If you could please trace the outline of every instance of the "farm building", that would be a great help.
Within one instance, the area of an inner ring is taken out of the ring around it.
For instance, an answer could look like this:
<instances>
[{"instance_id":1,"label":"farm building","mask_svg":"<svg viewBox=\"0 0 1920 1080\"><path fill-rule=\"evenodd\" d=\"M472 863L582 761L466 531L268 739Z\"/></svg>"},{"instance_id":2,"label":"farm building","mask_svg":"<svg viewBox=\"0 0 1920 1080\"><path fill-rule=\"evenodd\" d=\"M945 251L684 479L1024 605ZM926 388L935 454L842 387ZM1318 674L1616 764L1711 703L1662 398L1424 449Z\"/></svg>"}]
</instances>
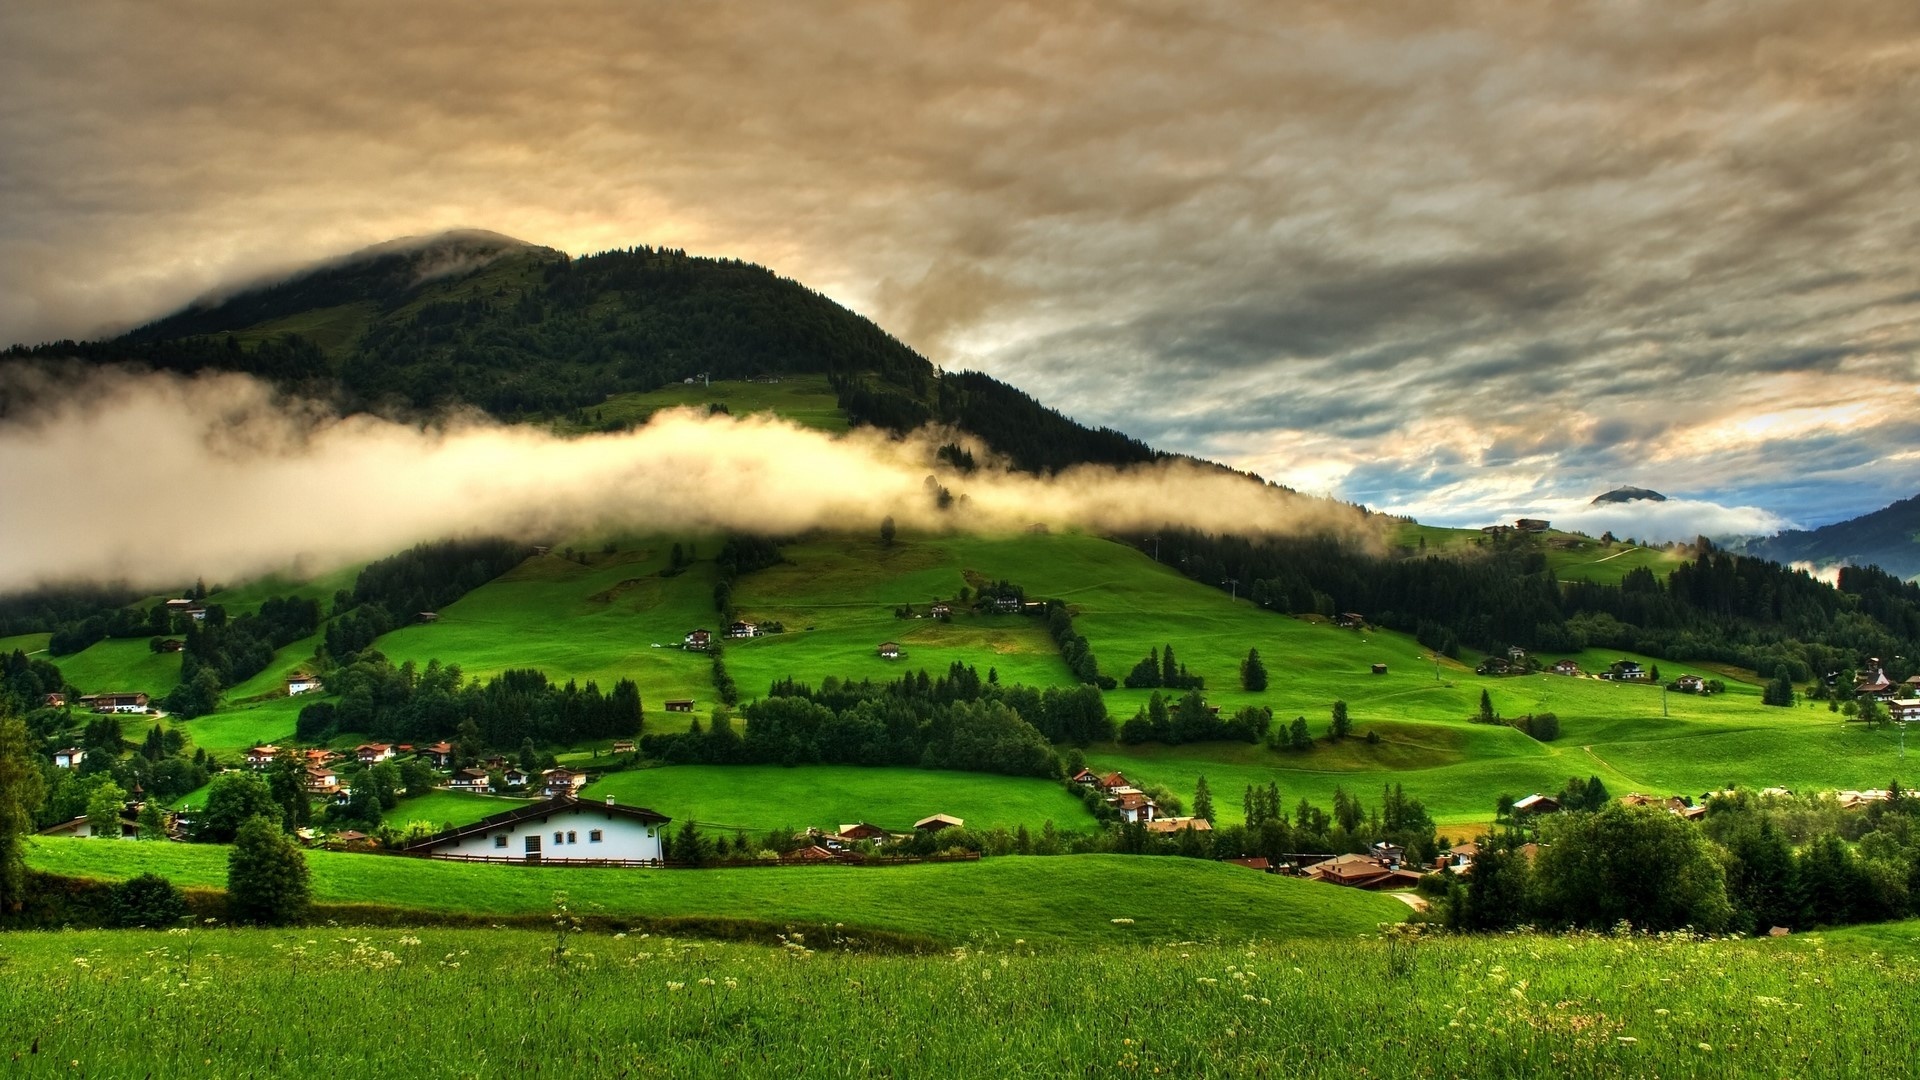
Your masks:
<instances>
[{"instance_id":1,"label":"farm building","mask_svg":"<svg viewBox=\"0 0 1920 1080\"><path fill-rule=\"evenodd\" d=\"M1857 680L1854 690L1856 695L1870 694L1879 695L1889 691L1893 684L1882 668L1876 665L1869 671L1863 671Z\"/></svg>"},{"instance_id":2,"label":"farm building","mask_svg":"<svg viewBox=\"0 0 1920 1080\"><path fill-rule=\"evenodd\" d=\"M1211 832L1212 828L1210 821L1202 817L1167 817L1151 820L1145 823L1146 830L1150 833L1176 834L1190 829L1196 832Z\"/></svg>"},{"instance_id":3,"label":"farm building","mask_svg":"<svg viewBox=\"0 0 1920 1080\"><path fill-rule=\"evenodd\" d=\"M1610 665L1608 671L1601 673L1600 678L1619 681L1642 681L1649 678L1648 672L1635 661L1619 660Z\"/></svg>"},{"instance_id":4,"label":"farm building","mask_svg":"<svg viewBox=\"0 0 1920 1080\"><path fill-rule=\"evenodd\" d=\"M61 693L49 693L44 696L43 702L46 707L57 708L63 707L68 703L65 695Z\"/></svg>"},{"instance_id":5,"label":"farm building","mask_svg":"<svg viewBox=\"0 0 1920 1080\"><path fill-rule=\"evenodd\" d=\"M1888 712L1890 719L1896 722L1906 723L1920 718L1920 698L1898 698L1888 702Z\"/></svg>"},{"instance_id":6,"label":"farm building","mask_svg":"<svg viewBox=\"0 0 1920 1080\"><path fill-rule=\"evenodd\" d=\"M504 783L510 788L526 788L533 778L532 774L516 767L508 767L502 773Z\"/></svg>"},{"instance_id":7,"label":"farm building","mask_svg":"<svg viewBox=\"0 0 1920 1080\"><path fill-rule=\"evenodd\" d=\"M661 838L670 819L650 809L620 805L610 797L603 803L585 802L568 797L559 797L511 810L404 846L404 852L429 857L529 863L618 861L628 863L658 863L662 856Z\"/></svg>"},{"instance_id":8,"label":"farm building","mask_svg":"<svg viewBox=\"0 0 1920 1080\"><path fill-rule=\"evenodd\" d=\"M1387 860L1372 854L1344 854L1315 864L1305 870L1305 876L1316 881L1348 887L1372 890L1395 888L1410 888L1418 885L1421 874L1399 869Z\"/></svg>"},{"instance_id":9,"label":"farm building","mask_svg":"<svg viewBox=\"0 0 1920 1080\"><path fill-rule=\"evenodd\" d=\"M394 757L394 746L378 742L358 745L355 750L356 755L361 764L369 766L390 760Z\"/></svg>"},{"instance_id":10,"label":"farm building","mask_svg":"<svg viewBox=\"0 0 1920 1080\"><path fill-rule=\"evenodd\" d=\"M1705 681L1701 676L1688 674L1679 676L1675 681L1675 688L1683 692L1694 693L1704 693L1706 688Z\"/></svg>"},{"instance_id":11,"label":"farm building","mask_svg":"<svg viewBox=\"0 0 1920 1080\"><path fill-rule=\"evenodd\" d=\"M696 629L687 633L683 640L683 647L690 651L706 651L711 647L712 635L710 631L705 629Z\"/></svg>"},{"instance_id":12,"label":"farm building","mask_svg":"<svg viewBox=\"0 0 1920 1080\"><path fill-rule=\"evenodd\" d=\"M898 659L901 655L901 649L897 642L885 642L878 646L877 653L880 658L889 660Z\"/></svg>"},{"instance_id":13,"label":"farm building","mask_svg":"<svg viewBox=\"0 0 1920 1080\"><path fill-rule=\"evenodd\" d=\"M1100 778L1097 782L1098 786L1103 790L1110 793L1125 789L1132 789L1134 785L1120 772L1116 771Z\"/></svg>"},{"instance_id":14,"label":"farm building","mask_svg":"<svg viewBox=\"0 0 1920 1080\"><path fill-rule=\"evenodd\" d=\"M320 794L332 794L341 787L336 769L320 766L314 766L306 769L306 788L309 793Z\"/></svg>"},{"instance_id":15,"label":"farm building","mask_svg":"<svg viewBox=\"0 0 1920 1080\"><path fill-rule=\"evenodd\" d=\"M863 840L879 843L887 840L889 835L885 829L870 823L861 822L840 825L836 835L838 839L855 842Z\"/></svg>"},{"instance_id":16,"label":"farm building","mask_svg":"<svg viewBox=\"0 0 1920 1080\"><path fill-rule=\"evenodd\" d=\"M563 768L557 768L544 771L542 775L544 793L549 797L576 795L580 787L584 786L589 778L585 773Z\"/></svg>"},{"instance_id":17,"label":"farm building","mask_svg":"<svg viewBox=\"0 0 1920 1080\"><path fill-rule=\"evenodd\" d=\"M100 837L114 839L138 839L140 828L137 819L123 814L119 820L119 828L103 835L90 826L87 816L77 817L62 823L40 830L37 835L82 838Z\"/></svg>"},{"instance_id":18,"label":"farm building","mask_svg":"<svg viewBox=\"0 0 1920 1080\"><path fill-rule=\"evenodd\" d=\"M1558 800L1550 796L1535 793L1515 801L1511 809L1515 815L1557 812L1561 808Z\"/></svg>"},{"instance_id":19,"label":"farm building","mask_svg":"<svg viewBox=\"0 0 1920 1080\"><path fill-rule=\"evenodd\" d=\"M691 699L667 699L663 706L666 712L690 713L694 711L695 701Z\"/></svg>"},{"instance_id":20,"label":"farm building","mask_svg":"<svg viewBox=\"0 0 1920 1080\"><path fill-rule=\"evenodd\" d=\"M321 690L321 683L318 677L303 673L296 673L288 678L286 688L289 696Z\"/></svg>"},{"instance_id":21,"label":"farm building","mask_svg":"<svg viewBox=\"0 0 1920 1080\"><path fill-rule=\"evenodd\" d=\"M490 775L484 770L476 768L468 768L455 773L448 784L449 790L477 793L487 793L490 789Z\"/></svg>"},{"instance_id":22,"label":"farm building","mask_svg":"<svg viewBox=\"0 0 1920 1080\"><path fill-rule=\"evenodd\" d=\"M614 741L611 747L611 752L615 754L629 754L634 752L636 747L634 740L630 739L621 739Z\"/></svg>"},{"instance_id":23,"label":"farm building","mask_svg":"<svg viewBox=\"0 0 1920 1080\"><path fill-rule=\"evenodd\" d=\"M1090 786L1099 785L1100 777L1089 769L1083 768L1071 777L1071 782Z\"/></svg>"},{"instance_id":24,"label":"farm building","mask_svg":"<svg viewBox=\"0 0 1920 1080\"><path fill-rule=\"evenodd\" d=\"M1123 820L1130 823L1141 823L1154 821L1158 814L1158 804L1143 792L1132 790L1124 790L1113 795L1107 802L1117 809Z\"/></svg>"},{"instance_id":25,"label":"farm building","mask_svg":"<svg viewBox=\"0 0 1920 1080\"><path fill-rule=\"evenodd\" d=\"M78 768L84 760L86 753L84 748L73 747L59 750L54 753L53 760L56 767L61 768Z\"/></svg>"},{"instance_id":26,"label":"farm building","mask_svg":"<svg viewBox=\"0 0 1920 1080\"><path fill-rule=\"evenodd\" d=\"M441 741L431 745L420 748L419 754L427 758L437 767L446 768L452 765L454 758L454 747L445 741Z\"/></svg>"},{"instance_id":27,"label":"farm building","mask_svg":"<svg viewBox=\"0 0 1920 1080\"><path fill-rule=\"evenodd\" d=\"M1563 659L1553 664L1549 670L1556 674L1564 676L1577 676L1581 674L1581 670L1577 663L1570 659Z\"/></svg>"},{"instance_id":28,"label":"farm building","mask_svg":"<svg viewBox=\"0 0 1920 1080\"><path fill-rule=\"evenodd\" d=\"M272 765L279 751L277 746L269 744L251 748L246 755L246 764L252 769L265 769Z\"/></svg>"},{"instance_id":29,"label":"farm building","mask_svg":"<svg viewBox=\"0 0 1920 1080\"><path fill-rule=\"evenodd\" d=\"M437 612L429 611L423 611L416 614L416 622L423 624L429 624L436 623L440 617Z\"/></svg>"},{"instance_id":30,"label":"farm building","mask_svg":"<svg viewBox=\"0 0 1920 1080\"><path fill-rule=\"evenodd\" d=\"M995 598L993 605L995 611L999 613L1018 613L1022 608L1022 600L1016 596L1002 596Z\"/></svg>"},{"instance_id":31,"label":"farm building","mask_svg":"<svg viewBox=\"0 0 1920 1080\"><path fill-rule=\"evenodd\" d=\"M1358 613L1348 612L1336 615L1333 619L1333 625L1339 628L1360 629L1365 627L1365 617Z\"/></svg>"},{"instance_id":32,"label":"farm building","mask_svg":"<svg viewBox=\"0 0 1920 1080\"><path fill-rule=\"evenodd\" d=\"M943 603L938 603L931 606L930 611L930 617L937 619L946 619L950 618L952 613L950 605Z\"/></svg>"},{"instance_id":33,"label":"farm building","mask_svg":"<svg viewBox=\"0 0 1920 1080\"><path fill-rule=\"evenodd\" d=\"M1521 518L1516 520L1515 527L1520 531L1530 533L1542 533L1550 530L1550 521L1542 519Z\"/></svg>"},{"instance_id":34,"label":"farm building","mask_svg":"<svg viewBox=\"0 0 1920 1080\"><path fill-rule=\"evenodd\" d=\"M1388 665L1384 663L1375 663L1371 665L1371 673L1375 675L1384 675L1388 673Z\"/></svg>"},{"instance_id":35,"label":"farm building","mask_svg":"<svg viewBox=\"0 0 1920 1080\"><path fill-rule=\"evenodd\" d=\"M964 828L964 819L941 813L937 813L914 822L914 828L920 831L933 832L943 830L947 828Z\"/></svg>"},{"instance_id":36,"label":"farm building","mask_svg":"<svg viewBox=\"0 0 1920 1080\"><path fill-rule=\"evenodd\" d=\"M762 630L757 624L745 621L730 623L727 630L727 637L739 639L750 638L761 636Z\"/></svg>"},{"instance_id":37,"label":"farm building","mask_svg":"<svg viewBox=\"0 0 1920 1080\"><path fill-rule=\"evenodd\" d=\"M92 702L93 711L97 713L147 713L149 704L149 697L146 693L132 692L128 693L105 693L94 696Z\"/></svg>"}]
</instances>

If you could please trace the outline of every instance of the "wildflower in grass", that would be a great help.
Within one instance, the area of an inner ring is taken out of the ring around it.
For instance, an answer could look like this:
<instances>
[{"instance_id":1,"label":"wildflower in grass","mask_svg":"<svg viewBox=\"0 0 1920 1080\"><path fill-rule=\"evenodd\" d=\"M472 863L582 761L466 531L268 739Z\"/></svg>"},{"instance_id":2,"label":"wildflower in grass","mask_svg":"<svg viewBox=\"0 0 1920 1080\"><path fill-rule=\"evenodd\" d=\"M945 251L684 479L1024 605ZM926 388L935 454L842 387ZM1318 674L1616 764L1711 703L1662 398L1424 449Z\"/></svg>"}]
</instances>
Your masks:
<instances>
[{"instance_id":1,"label":"wildflower in grass","mask_svg":"<svg viewBox=\"0 0 1920 1080\"><path fill-rule=\"evenodd\" d=\"M1617 1043L1632 1045L1637 1043L1637 1038L1630 1036L1616 1036Z\"/></svg>"},{"instance_id":2,"label":"wildflower in grass","mask_svg":"<svg viewBox=\"0 0 1920 1080\"><path fill-rule=\"evenodd\" d=\"M1698 1049L1704 1052L1710 1052L1714 1049L1711 1044L1705 1042L1697 1043Z\"/></svg>"},{"instance_id":3,"label":"wildflower in grass","mask_svg":"<svg viewBox=\"0 0 1920 1080\"><path fill-rule=\"evenodd\" d=\"M724 978L724 984L728 990L737 989L738 985L739 985L737 979L730 977Z\"/></svg>"},{"instance_id":4,"label":"wildflower in grass","mask_svg":"<svg viewBox=\"0 0 1920 1080\"><path fill-rule=\"evenodd\" d=\"M684 989L684 982L667 981L666 986L670 992L676 992Z\"/></svg>"},{"instance_id":5,"label":"wildflower in grass","mask_svg":"<svg viewBox=\"0 0 1920 1080\"><path fill-rule=\"evenodd\" d=\"M704 977L697 981L700 985L710 987L716 985L715 980L709 977Z\"/></svg>"},{"instance_id":6,"label":"wildflower in grass","mask_svg":"<svg viewBox=\"0 0 1920 1080\"><path fill-rule=\"evenodd\" d=\"M1130 926L1135 924L1133 918L1114 918L1110 920L1113 925L1124 926Z\"/></svg>"}]
</instances>

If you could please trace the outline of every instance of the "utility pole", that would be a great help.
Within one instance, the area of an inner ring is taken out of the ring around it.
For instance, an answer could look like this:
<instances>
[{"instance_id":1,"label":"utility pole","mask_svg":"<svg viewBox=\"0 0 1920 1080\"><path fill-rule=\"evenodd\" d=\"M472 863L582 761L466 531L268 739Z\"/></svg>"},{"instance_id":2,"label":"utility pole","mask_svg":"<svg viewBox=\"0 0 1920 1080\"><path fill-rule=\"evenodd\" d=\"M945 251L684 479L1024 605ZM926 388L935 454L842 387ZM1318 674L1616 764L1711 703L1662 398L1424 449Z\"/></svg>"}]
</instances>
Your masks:
<instances>
[{"instance_id":1,"label":"utility pole","mask_svg":"<svg viewBox=\"0 0 1920 1080\"><path fill-rule=\"evenodd\" d=\"M1238 583L1237 579L1224 579L1222 583L1226 583L1230 585L1230 602L1237 601L1237 587Z\"/></svg>"},{"instance_id":2,"label":"utility pole","mask_svg":"<svg viewBox=\"0 0 1920 1080\"><path fill-rule=\"evenodd\" d=\"M1667 694L1668 694L1666 686L1662 686L1662 705L1663 717L1669 717Z\"/></svg>"}]
</instances>

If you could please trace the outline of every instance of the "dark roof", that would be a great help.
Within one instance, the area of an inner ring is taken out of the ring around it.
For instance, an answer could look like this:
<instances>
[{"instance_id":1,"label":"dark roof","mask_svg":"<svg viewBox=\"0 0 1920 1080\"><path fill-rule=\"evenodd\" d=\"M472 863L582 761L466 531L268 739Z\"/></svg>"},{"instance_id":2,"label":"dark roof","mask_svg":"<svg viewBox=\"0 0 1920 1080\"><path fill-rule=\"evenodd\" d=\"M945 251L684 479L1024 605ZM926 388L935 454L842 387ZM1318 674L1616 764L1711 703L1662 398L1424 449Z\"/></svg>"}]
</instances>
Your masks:
<instances>
[{"instance_id":1,"label":"dark roof","mask_svg":"<svg viewBox=\"0 0 1920 1080\"><path fill-rule=\"evenodd\" d=\"M404 845L402 851L420 851L475 835L483 835L496 828L535 819L542 819L557 813L584 811L590 810L652 823L666 823L671 819L650 809L624 806L616 803L583 801L572 797L560 796L487 817L466 826L448 830L427 838Z\"/></svg>"}]
</instances>

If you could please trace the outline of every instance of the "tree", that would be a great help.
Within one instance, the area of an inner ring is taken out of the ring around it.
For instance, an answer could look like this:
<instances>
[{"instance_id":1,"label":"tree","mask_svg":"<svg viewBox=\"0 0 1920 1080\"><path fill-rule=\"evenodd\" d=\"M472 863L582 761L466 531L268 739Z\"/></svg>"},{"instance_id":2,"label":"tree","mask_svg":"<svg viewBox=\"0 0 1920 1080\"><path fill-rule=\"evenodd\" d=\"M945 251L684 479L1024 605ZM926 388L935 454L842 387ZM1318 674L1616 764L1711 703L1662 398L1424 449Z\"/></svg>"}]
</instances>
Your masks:
<instances>
[{"instance_id":1,"label":"tree","mask_svg":"<svg viewBox=\"0 0 1920 1080\"><path fill-rule=\"evenodd\" d=\"M1266 691L1268 684L1268 674L1256 649L1250 649L1241 666L1240 675L1243 688L1250 692Z\"/></svg>"},{"instance_id":2,"label":"tree","mask_svg":"<svg viewBox=\"0 0 1920 1080\"><path fill-rule=\"evenodd\" d=\"M117 839L121 837L121 817L124 812L126 792L110 779L95 788L87 803L88 832L91 836Z\"/></svg>"},{"instance_id":3,"label":"tree","mask_svg":"<svg viewBox=\"0 0 1920 1080\"><path fill-rule=\"evenodd\" d=\"M1762 703L1769 706L1790 707L1795 704L1796 697L1789 667L1783 664L1779 668L1775 678L1763 690Z\"/></svg>"},{"instance_id":4,"label":"tree","mask_svg":"<svg viewBox=\"0 0 1920 1080\"><path fill-rule=\"evenodd\" d=\"M1478 722L1490 724L1495 721L1495 714L1489 692L1483 688L1480 697L1478 713Z\"/></svg>"},{"instance_id":5,"label":"tree","mask_svg":"<svg viewBox=\"0 0 1920 1080\"><path fill-rule=\"evenodd\" d=\"M19 910L24 898L25 869L19 839L33 828L34 817L45 795L45 783L31 750L30 736L23 721L17 717L4 714L4 706L0 704L0 916Z\"/></svg>"},{"instance_id":6,"label":"tree","mask_svg":"<svg viewBox=\"0 0 1920 1080\"><path fill-rule=\"evenodd\" d=\"M880 538L884 546L890 546L894 544L896 533L896 525L893 517L889 515L883 518L880 528Z\"/></svg>"},{"instance_id":7,"label":"tree","mask_svg":"<svg viewBox=\"0 0 1920 1080\"><path fill-rule=\"evenodd\" d=\"M1172 645L1168 643L1161 654L1162 677L1160 685L1170 688L1179 688L1179 670Z\"/></svg>"},{"instance_id":8,"label":"tree","mask_svg":"<svg viewBox=\"0 0 1920 1080\"><path fill-rule=\"evenodd\" d=\"M1516 851L1517 838L1509 836L1498 841L1482 836L1464 890L1452 895L1448 908L1448 923L1455 929L1474 931L1498 930L1518 925L1528 917L1527 898L1531 868L1525 856Z\"/></svg>"},{"instance_id":9,"label":"tree","mask_svg":"<svg viewBox=\"0 0 1920 1080\"><path fill-rule=\"evenodd\" d=\"M303 761L293 753L281 754L268 771L268 788L280 811L280 818L285 828L292 829L309 824L311 817L311 805L305 784L305 767Z\"/></svg>"},{"instance_id":10,"label":"tree","mask_svg":"<svg viewBox=\"0 0 1920 1080\"><path fill-rule=\"evenodd\" d=\"M1332 705L1331 715L1330 736L1336 741L1346 738L1351 732L1351 723L1348 712L1347 704L1342 700L1338 700Z\"/></svg>"},{"instance_id":11,"label":"tree","mask_svg":"<svg viewBox=\"0 0 1920 1080\"><path fill-rule=\"evenodd\" d=\"M1612 803L1594 814L1562 814L1549 822L1533 869L1540 916L1551 922L1605 931L1625 920L1638 929L1664 931L1687 927L1710 932L1722 931L1733 919L1722 862L1715 847L1693 823L1660 809Z\"/></svg>"},{"instance_id":12,"label":"tree","mask_svg":"<svg viewBox=\"0 0 1920 1080\"><path fill-rule=\"evenodd\" d=\"M204 808L194 823L193 838L196 842L228 843L234 840L242 823L255 816L263 815L278 819L282 811L265 782L250 773L230 770L217 775L211 782Z\"/></svg>"},{"instance_id":13,"label":"tree","mask_svg":"<svg viewBox=\"0 0 1920 1080\"><path fill-rule=\"evenodd\" d=\"M1311 749L1312 739L1308 726L1304 716L1297 716L1290 726L1289 731L1289 741L1292 749L1299 751Z\"/></svg>"},{"instance_id":14,"label":"tree","mask_svg":"<svg viewBox=\"0 0 1920 1080\"><path fill-rule=\"evenodd\" d=\"M268 814L248 817L238 828L228 862L228 912L232 920L265 925L286 925L303 917L310 900L309 874L304 855Z\"/></svg>"},{"instance_id":15,"label":"tree","mask_svg":"<svg viewBox=\"0 0 1920 1080\"><path fill-rule=\"evenodd\" d=\"M115 925L122 927L168 928L178 924L189 913L184 894L166 878L152 873L145 873L114 886L111 891L110 902Z\"/></svg>"},{"instance_id":16,"label":"tree","mask_svg":"<svg viewBox=\"0 0 1920 1080\"><path fill-rule=\"evenodd\" d=\"M1194 817L1206 819L1211 822L1214 817L1212 797L1204 773L1197 778L1193 804Z\"/></svg>"},{"instance_id":17,"label":"tree","mask_svg":"<svg viewBox=\"0 0 1920 1080\"><path fill-rule=\"evenodd\" d=\"M688 818L674 837L671 844L671 856L674 861L698 867L708 861L710 852L706 838L698 832L692 820Z\"/></svg>"},{"instance_id":18,"label":"tree","mask_svg":"<svg viewBox=\"0 0 1920 1080\"><path fill-rule=\"evenodd\" d=\"M156 799L149 798L140 811L138 818L139 829L138 839L148 841L166 839L166 831L165 818Z\"/></svg>"}]
</instances>

